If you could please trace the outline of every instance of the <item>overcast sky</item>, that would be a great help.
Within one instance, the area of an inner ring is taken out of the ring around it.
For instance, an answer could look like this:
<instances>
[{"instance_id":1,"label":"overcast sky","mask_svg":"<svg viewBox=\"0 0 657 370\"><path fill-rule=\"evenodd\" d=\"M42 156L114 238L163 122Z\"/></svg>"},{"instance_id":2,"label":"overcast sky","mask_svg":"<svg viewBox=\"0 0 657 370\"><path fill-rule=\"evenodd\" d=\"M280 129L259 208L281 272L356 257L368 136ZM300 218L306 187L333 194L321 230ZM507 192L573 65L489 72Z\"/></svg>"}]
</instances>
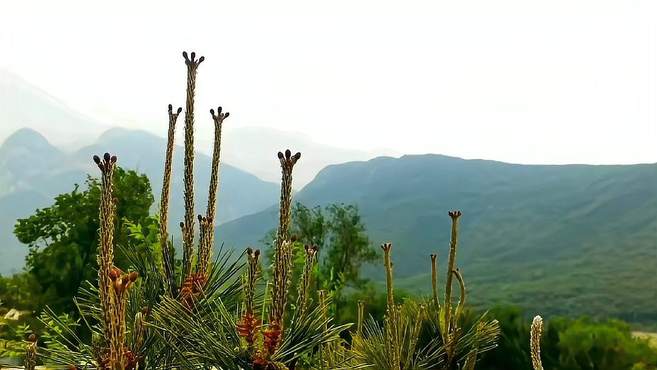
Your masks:
<instances>
[{"instance_id":1,"label":"overcast sky","mask_svg":"<svg viewBox=\"0 0 657 370\"><path fill-rule=\"evenodd\" d=\"M657 1L496 0L466 1L289 1L136 2L40 1L3 1L0 7L0 68L8 69L59 98L77 110L112 124L143 128L166 135L166 104L184 105L185 70L181 50L194 50L207 58L199 70L197 120L202 133L211 127L205 113L212 106L222 105L231 112L230 126L267 126L307 134L316 141L340 147L366 149L389 148L401 153L436 153L523 163L632 163L657 161Z\"/></svg>"}]
</instances>

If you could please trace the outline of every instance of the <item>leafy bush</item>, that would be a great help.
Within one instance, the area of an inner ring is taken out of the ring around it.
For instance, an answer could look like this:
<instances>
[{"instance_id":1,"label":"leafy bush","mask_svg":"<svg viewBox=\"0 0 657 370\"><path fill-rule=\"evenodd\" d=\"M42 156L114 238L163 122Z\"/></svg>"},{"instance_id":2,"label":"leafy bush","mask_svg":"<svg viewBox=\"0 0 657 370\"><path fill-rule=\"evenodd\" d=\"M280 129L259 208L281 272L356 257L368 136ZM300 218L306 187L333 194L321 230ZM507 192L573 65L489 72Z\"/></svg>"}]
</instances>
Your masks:
<instances>
[{"instance_id":1,"label":"leafy bush","mask_svg":"<svg viewBox=\"0 0 657 370\"><path fill-rule=\"evenodd\" d=\"M593 320L585 317L576 319L561 317L554 317L545 322L544 334L542 338L542 361L545 369L568 370L594 370L649 369L657 369L657 348L651 346L648 339L635 337L628 324L617 320ZM527 345L530 340L530 329L524 313L520 308L511 306L497 306L488 313L500 322L502 333L499 350L488 353L482 360L479 369L486 370L527 369L532 367L530 349Z\"/></svg>"}]
</instances>

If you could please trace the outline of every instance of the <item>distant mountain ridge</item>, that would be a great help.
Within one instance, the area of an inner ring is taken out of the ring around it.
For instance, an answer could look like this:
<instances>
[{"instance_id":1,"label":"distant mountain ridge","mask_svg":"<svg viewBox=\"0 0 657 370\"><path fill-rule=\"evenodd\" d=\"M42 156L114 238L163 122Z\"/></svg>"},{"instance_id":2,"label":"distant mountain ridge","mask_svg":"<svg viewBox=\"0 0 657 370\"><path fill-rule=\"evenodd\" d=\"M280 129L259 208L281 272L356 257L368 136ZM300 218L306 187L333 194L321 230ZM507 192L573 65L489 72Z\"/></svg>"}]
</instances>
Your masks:
<instances>
[{"instance_id":1,"label":"distant mountain ridge","mask_svg":"<svg viewBox=\"0 0 657 370\"><path fill-rule=\"evenodd\" d=\"M484 160L467 160L439 155L408 155L398 158L382 157L363 162L353 162L327 167L294 197L307 206L324 205L335 202L358 204L373 242L392 241L394 246L395 275L400 278L398 286L426 292L430 288L428 255L437 252L444 264L449 238L449 209L463 210L459 259L475 303L512 302L546 313L610 314L633 321L657 321L657 312L652 304L657 298L657 164L599 166L581 165L520 165ZM276 208L271 208L221 225L216 238L234 246L257 245L262 236L276 225ZM380 267L366 270L380 277Z\"/></svg>"},{"instance_id":2,"label":"distant mountain ridge","mask_svg":"<svg viewBox=\"0 0 657 370\"><path fill-rule=\"evenodd\" d=\"M160 192L164 150L164 138L145 131L113 128L77 112L56 98L9 71L0 70L0 274L18 271L23 267L26 248L18 243L13 235L13 226L17 218L29 216L36 208L48 206L55 195L72 190L75 183L82 184L88 173L97 174L90 160L91 155L109 151L118 155L120 166L145 172L149 176L156 198ZM264 209L277 201L277 186L260 178L277 179L278 165L275 154L289 145L291 140L298 147L316 153L315 158L297 177L297 186L310 181L325 164L372 156L358 151L342 150L314 143L309 139L278 130L259 128L233 128L229 126L224 136L223 151L224 164L235 160L239 168L245 165L246 172L229 165L222 165L221 192L219 196L219 222L229 220ZM209 174L209 157L200 153L212 151L211 135L205 136L197 132L196 139L198 153L195 170L198 189L197 203L201 205L207 195L206 186ZM171 222L181 218L182 210L182 175L182 167L181 150L177 146L174 164L173 193L171 208ZM165 119L161 128L166 129Z\"/></svg>"},{"instance_id":3,"label":"distant mountain ridge","mask_svg":"<svg viewBox=\"0 0 657 370\"><path fill-rule=\"evenodd\" d=\"M19 244L13 235L13 226L17 218L29 216L37 208L48 206L56 195L73 190L74 184L83 184L88 174L97 175L91 157L95 154L109 152L118 155L120 167L134 169L149 176L156 200L160 195L166 141L147 132L115 128L103 133L94 144L84 147L73 153L66 153L51 145L44 136L31 129L21 129L9 137L0 147L0 273L8 273L22 268L27 248ZM263 181L253 175L222 162L220 174L220 192L218 202L218 223L259 211L275 203L277 198L277 185ZM170 218L173 222L182 219L183 211L182 157L183 153L182 147L175 147L174 152L172 191ZM198 210L202 210L207 200L207 189L210 171L210 157L197 152L195 158L195 181L198 190L196 200Z\"/></svg>"},{"instance_id":4,"label":"distant mountain ridge","mask_svg":"<svg viewBox=\"0 0 657 370\"><path fill-rule=\"evenodd\" d=\"M121 122L110 125L76 111L55 97L17 75L0 68L0 143L19 129L29 128L39 132L55 145L68 151L77 149L94 141L98 136L116 126L122 126ZM345 149L319 143L300 133L289 132L273 128L235 125L232 117L224 127L223 156L226 162L253 174L266 181L278 182L279 177L276 153L289 147L302 152L314 153L313 157L308 160L305 167L296 174L295 188L299 189L312 180L319 171L327 165L356 160L365 160L383 154L395 154L390 150L384 149L372 151ZM211 155L213 138L211 121L208 116L197 119L195 140L199 152ZM166 107L162 105L162 115L153 118L155 123L143 125L151 132L161 136L165 134L167 124L165 111Z\"/></svg>"},{"instance_id":5,"label":"distant mountain ridge","mask_svg":"<svg viewBox=\"0 0 657 370\"><path fill-rule=\"evenodd\" d=\"M367 160L382 154L393 154L392 150L380 149L375 152L360 150L344 149L318 143L307 136L299 133L288 132L266 127L231 127L229 123L226 128L223 152L227 162L257 175L267 181L279 182L280 178L280 172L277 159L275 155L278 151L289 148L305 153L313 153L305 159L305 166L295 171L295 189L299 189L312 181L319 171L329 165L361 160ZM206 149L211 146L206 144Z\"/></svg>"},{"instance_id":6,"label":"distant mountain ridge","mask_svg":"<svg viewBox=\"0 0 657 370\"><path fill-rule=\"evenodd\" d=\"M77 112L53 96L26 81L22 78L8 71L0 69L0 142L19 129L27 127L35 128L53 142L67 145L74 143L88 142L110 127L107 125Z\"/></svg>"}]
</instances>

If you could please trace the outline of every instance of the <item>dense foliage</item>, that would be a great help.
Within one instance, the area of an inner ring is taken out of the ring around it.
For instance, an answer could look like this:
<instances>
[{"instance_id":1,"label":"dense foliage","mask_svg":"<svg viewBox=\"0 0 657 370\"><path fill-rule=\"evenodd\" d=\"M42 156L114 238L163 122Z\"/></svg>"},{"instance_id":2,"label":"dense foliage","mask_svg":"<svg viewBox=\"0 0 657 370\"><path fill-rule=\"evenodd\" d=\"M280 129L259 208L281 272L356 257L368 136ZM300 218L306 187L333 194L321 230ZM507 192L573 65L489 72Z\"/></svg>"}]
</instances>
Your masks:
<instances>
[{"instance_id":1,"label":"dense foliage","mask_svg":"<svg viewBox=\"0 0 657 370\"><path fill-rule=\"evenodd\" d=\"M28 289L9 292L5 300L18 304L15 295L32 295L29 300L20 299L24 302L29 302L29 306L20 308L40 310L47 305L58 312L72 312L74 308L72 299L84 281L93 281L97 268L96 253L98 245L98 207L100 196L100 184L97 178L89 177L84 188L76 186L73 191L57 196L51 206L37 210L35 214L27 218L18 220L14 231L18 239L29 247L25 274L17 276ZM117 231L115 238L119 244L126 245L129 235L127 225L143 223L148 216L153 200L150 184L146 176L117 168L115 179L115 196L122 201L117 206ZM124 256L117 255L117 266L125 266L127 262Z\"/></svg>"},{"instance_id":2,"label":"dense foliage","mask_svg":"<svg viewBox=\"0 0 657 370\"><path fill-rule=\"evenodd\" d=\"M368 292L373 294L375 289L369 280L362 276L363 267L379 260L378 255L367 235L365 226L358 210L354 205L332 204L323 209L319 207L309 208L297 202L292 209L290 232L293 242L293 276L297 278L301 276L305 262L304 246L315 246L317 263L311 271L313 282L309 294L316 296L319 290L325 290L331 298L330 312L340 322L354 322L357 318L349 305L356 297ZM275 229L265 237L266 244L272 247L275 236ZM274 248L268 248L266 252L267 259L271 261L274 255ZM293 302L297 293L293 290L291 293ZM377 317L382 318L383 311L379 311ZM386 297L380 296L383 303Z\"/></svg>"},{"instance_id":3,"label":"dense foliage","mask_svg":"<svg viewBox=\"0 0 657 370\"><path fill-rule=\"evenodd\" d=\"M588 370L657 369L657 343L633 334L628 324L614 319L596 320L584 317L576 319L556 316L547 320L542 339L543 364L545 369L564 370ZM489 314L500 321L502 336L498 350L489 352L482 360L479 368L487 370L530 369L531 365L528 346L530 329L528 317L522 309L512 306L500 306L492 308Z\"/></svg>"}]
</instances>

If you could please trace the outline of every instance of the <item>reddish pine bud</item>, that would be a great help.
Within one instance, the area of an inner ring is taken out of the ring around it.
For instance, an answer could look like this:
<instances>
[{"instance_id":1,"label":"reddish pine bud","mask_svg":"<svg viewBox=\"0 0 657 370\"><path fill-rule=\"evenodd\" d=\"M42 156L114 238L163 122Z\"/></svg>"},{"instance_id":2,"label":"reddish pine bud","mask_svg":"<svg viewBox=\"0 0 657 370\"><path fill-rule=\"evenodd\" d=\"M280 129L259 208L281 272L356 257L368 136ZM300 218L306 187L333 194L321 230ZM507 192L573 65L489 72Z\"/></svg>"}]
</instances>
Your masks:
<instances>
[{"instance_id":1,"label":"reddish pine bud","mask_svg":"<svg viewBox=\"0 0 657 370\"><path fill-rule=\"evenodd\" d=\"M121 279L118 279L114 281L114 287L115 291L119 296L122 292L124 287L123 286Z\"/></svg>"}]
</instances>

